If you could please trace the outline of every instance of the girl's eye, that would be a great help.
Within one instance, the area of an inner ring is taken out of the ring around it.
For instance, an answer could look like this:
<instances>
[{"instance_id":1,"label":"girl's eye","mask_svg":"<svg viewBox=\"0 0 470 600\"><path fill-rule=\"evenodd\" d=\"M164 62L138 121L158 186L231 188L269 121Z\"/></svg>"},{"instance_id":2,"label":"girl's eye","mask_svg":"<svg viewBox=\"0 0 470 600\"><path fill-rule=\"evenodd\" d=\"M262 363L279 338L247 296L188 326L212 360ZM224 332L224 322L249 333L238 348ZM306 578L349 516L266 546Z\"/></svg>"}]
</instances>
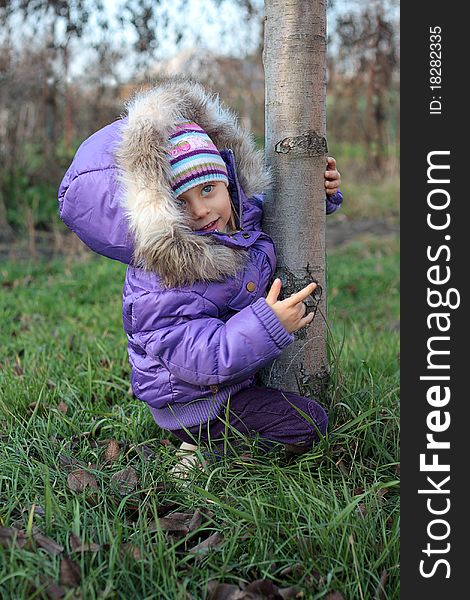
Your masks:
<instances>
[{"instance_id":1,"label":"girl's eye","mask_svg":"<svg viewBox=\"0 0 470 600\"><path fill-rule=\"evenodd\" d=\"M207 194L211 192L214 187L214 185L212 184L207 184L209 185L205 185L202 189L202 192ZM206 192L204 191L207 190Z\"/></svg>"}]
</instances>

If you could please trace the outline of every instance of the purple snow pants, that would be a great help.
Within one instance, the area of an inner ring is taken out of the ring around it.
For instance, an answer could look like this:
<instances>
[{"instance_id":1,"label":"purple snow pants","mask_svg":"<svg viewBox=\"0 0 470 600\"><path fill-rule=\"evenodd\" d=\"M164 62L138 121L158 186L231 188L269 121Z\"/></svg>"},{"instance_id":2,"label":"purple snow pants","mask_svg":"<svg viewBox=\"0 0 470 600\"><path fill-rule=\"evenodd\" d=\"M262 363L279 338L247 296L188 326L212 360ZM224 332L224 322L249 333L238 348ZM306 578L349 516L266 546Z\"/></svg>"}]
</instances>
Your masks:
<instances>
[{"instance_id":1,"label":"purple snow pants","mask_svg":"<svg viewBox=\"0 0 470 600\"><path fill-rule=\"evenodd\" d=\"M228 421L234 429L249 438L259 437L259 447L267 451L276 447L276 443L284 445L286 449L296 453L302 453L311 449L319 439L318 431L325 435L328 419L325 410L315 401L292 392L286 392L265 386L253 386L237 393L229 399L228 414ZM234 447L241 448L243 444L239 437L227 427L226 408L214 420L188 428L190 435L183 429L172 430L171 432L182 441L198 445L210 442L211 448L222 453L230 453L224 451L224 433ZM304 412L315 424L315 426L301 415L294 406Z\"/></svg>"}]
</instances>

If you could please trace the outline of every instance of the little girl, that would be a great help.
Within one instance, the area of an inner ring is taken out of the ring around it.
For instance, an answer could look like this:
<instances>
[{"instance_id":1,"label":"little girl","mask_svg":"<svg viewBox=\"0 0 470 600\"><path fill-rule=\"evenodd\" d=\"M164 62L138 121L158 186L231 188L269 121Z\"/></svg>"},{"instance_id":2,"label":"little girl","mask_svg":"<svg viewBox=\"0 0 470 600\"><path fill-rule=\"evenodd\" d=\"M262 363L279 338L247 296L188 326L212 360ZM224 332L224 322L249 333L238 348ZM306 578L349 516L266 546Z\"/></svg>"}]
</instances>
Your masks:
<instances>
[{"instance_id":1,"label":"little girl","mask_svg":"<svg viewBox=\"0 0 470 600\"><path fill-rule=\"evenodd\" d=\"M263 192L269 184L269 174L263 164L263 153L256 150L250 135L238 127L235 115L196 82L180 79L171 79L139 95L129 103L127 116L99 130L81 145L59 188L60 218L94 251L129 264L123 292L123 325L127 335L132 387L136 396L147 403L156 423L187 444L213 443L215 448L222 448L224 434L234 441L236 431L249 437L259 436L267 448L276 443L308 449L326 432L327 416L324 409L312 399L255 384L256 372L278 357L294 339L292 333L312 322L313 312L305 316L304 300L316 289L314 283L279 302L280 280L276 279L265 296L277 263L273 240L261 231ZM329 157L325 178L327 214L341 206L340 178L335 161ZM311 417L313 425L295 407Z\"/></svg>"}]
</instances>

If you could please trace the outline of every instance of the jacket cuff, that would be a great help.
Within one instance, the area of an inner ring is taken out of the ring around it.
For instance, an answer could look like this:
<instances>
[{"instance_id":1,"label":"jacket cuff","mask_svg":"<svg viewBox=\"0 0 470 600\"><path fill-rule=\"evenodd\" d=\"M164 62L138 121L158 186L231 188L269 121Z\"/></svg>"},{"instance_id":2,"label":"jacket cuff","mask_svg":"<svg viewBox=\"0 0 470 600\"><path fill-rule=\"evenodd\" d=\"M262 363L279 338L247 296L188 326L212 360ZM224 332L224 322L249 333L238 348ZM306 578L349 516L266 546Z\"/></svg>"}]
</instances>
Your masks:
<instances>
[{"instance_id":1,"label":"jacket cuff","mask_svg":"<svg viewBox=\"0 0 470 600\"><path fill-rule=\"evenodd\" d=\"M336 193L330 196L326 196L326 214L328 215L333 213L340 208L343 201L343 194L339 188Z\"/></svg>"},{"instance_id":2,"label":"jacket cuff","mask_svg":"<svg viewBox=\"0 0 470 600\"><path fill-rule=\"evenodd\" d=\"M261 297L251 305L254 312L276 344L281 349L283 349L294 341L294 336L285 329L274 312L266 302L265 298Z\"/></svg>"}]
</instances>

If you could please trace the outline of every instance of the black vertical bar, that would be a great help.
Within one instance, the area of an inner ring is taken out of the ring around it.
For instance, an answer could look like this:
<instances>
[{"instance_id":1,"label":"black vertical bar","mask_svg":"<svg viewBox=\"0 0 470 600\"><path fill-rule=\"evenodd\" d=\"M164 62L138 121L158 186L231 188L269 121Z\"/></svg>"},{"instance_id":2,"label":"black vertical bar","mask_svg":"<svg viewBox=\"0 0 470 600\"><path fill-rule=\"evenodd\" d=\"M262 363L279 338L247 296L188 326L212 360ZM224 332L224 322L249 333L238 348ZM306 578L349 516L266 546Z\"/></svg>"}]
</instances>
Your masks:
<instances>
[{"instance_id":1,"label":"black vertical bar","mask_svg":"<svg viewBox=\"0 0 470 600\"><path fill-rule=\"evenodd\" d=\"M466 576L469 571L466 544L470 529L467 508L469 504L468 421L470 398L466 374L470 373L468 333L470 329L464 310L468 293L468 252L466 242L470 241L469 200L464 180L468 167L467 137L468 39L470 35L458 4L432 1L426 3L404 2L401 6L401 302L402 323L401 344L402 486L401 569L401 598L423 597L428 600L457 597L457 591L464 590L464 597L470 596Z\"/></svg>"}]
</instances>

